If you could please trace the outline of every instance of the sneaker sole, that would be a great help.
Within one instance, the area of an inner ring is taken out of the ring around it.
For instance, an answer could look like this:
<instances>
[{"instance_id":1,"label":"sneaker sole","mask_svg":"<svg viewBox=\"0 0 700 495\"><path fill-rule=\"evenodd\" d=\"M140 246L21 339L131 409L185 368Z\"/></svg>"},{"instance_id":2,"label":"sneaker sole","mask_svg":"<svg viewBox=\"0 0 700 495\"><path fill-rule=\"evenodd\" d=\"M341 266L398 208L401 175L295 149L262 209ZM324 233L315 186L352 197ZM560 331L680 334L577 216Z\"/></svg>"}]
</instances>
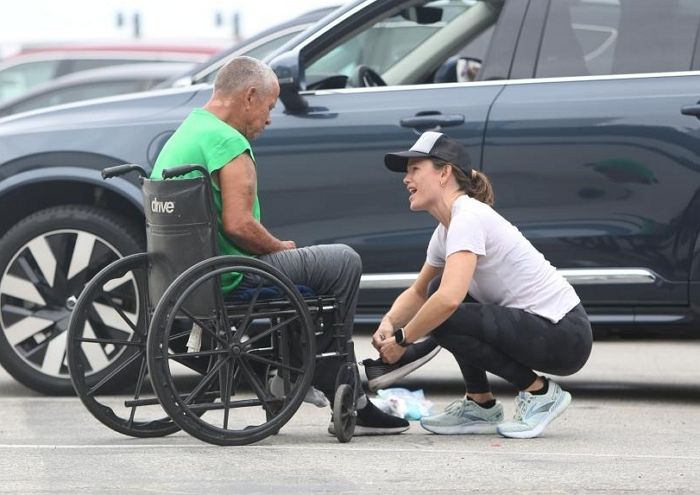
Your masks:
<instances>
[{"instance_id":1,"label":"sneaker sole","mask_svg":"<svg viewBox=\"0 0 700 495\"><path fill-rule=\"evenodd\" d=\"M356 425L354 432L353 437L360 436L371 436L388 435L399 434L403 432L408 430L410 426L405 426L393 428L379 428L367 427ZM335 430L332 422L328 427L328 434L335 436Z\"/></svg>"},{"instance_id":2,"label":"sneaker sole","mask_svg":"<svg viewBox=\"0 0 700 495\"><path fill-rule=\"evenodd\" d=\"M543 421L530 430L515 432L505 432L498 429L498 433L503 436L508 438L525 439L536 437L542 433L547 426L567 409L571 402L572 398L569 392L564 391L562 395L562 400L556 403L554 407L545 418Z\"/></svg>"},{"instance_id":3,"label":"sneaker sole","mask_svg":"<svg viewBox=\"0 0 700 495\"><path fill-rule=\"evenodd\" d=\"M433 433L445 435L472 434L493 434L497 432L498 423L486 423L488 422L467 425L445 426L427 425L421 422L421 425L424 429Z\"/></svg>"},{"instance_id":4,"label":"sneaker sole","mask_svg":"<svg viewBox=\"0 0 700 495\"><path fill-rule=\"evenodd\" d=\"M386 388L417 369L432 359L442 349L439 345L426 355L400 368L368 381L368 386L370 391L375 392L376 390Z\"/></svg>"}]
</instances>

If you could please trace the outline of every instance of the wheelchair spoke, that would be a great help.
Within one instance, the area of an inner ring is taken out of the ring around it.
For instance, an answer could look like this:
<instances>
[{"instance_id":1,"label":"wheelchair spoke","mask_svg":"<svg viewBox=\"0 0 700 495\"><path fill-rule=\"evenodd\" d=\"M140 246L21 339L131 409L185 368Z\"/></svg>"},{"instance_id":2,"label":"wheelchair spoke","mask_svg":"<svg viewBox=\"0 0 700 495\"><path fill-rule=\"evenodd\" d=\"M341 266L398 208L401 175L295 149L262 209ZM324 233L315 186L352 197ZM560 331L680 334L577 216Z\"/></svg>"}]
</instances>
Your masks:
<instances>
[{"instance_id":1,"label":"wheelchair spoke","mask_svg":"<svg viewBox=\"0 0 700 495\"><path fill-rule=\"evenodd\" d=\"M145 332L140 331L137 325L132 322L127 316L124 312L122 308L113 301L111 297L110 297L105 294L104 298L104 302L110 307L117 312L117 313L131 329L135 333L145 338Z\"/></svg>"},{"instance_id":2,"label":"wheelchair spoke","mask_svg":"<svg viewBox=\"0 0 700 495\"><path fill-rule=\"evenodd\" d=\"M116 368L104 377L96 384L88 390L87 395L90 396L94 395L100 388L131 365L136 359L141 358L145 358L145 351L143 350L136 353L132 356L128 358L121 364Z\"/></svg>"},{"instance_id":3,"label":"wheelchair spoke","mask_svg":"<svg viewBox=\"0 0 700 495\"><path fill-rule=\"evenodd\" d=\"M233 378L232 376L234 387L237 388L240 383L241 367L240 365L234 369ZM235 393L235 388L234 389L233 393Z\"/></svg>"},{"instance_id":4,"label":"wheelchair spoke","mask_svg":"<svg viewBox=\"0 0 700 495\"><path fill-rule=\"evenodd\" d=\"M272 366L285 369L296 373L303 374L304 370L300 368L298 368L279 362L269 359L263 357L258 355L252 354L243 354L248 358L261 363L268 364Z\"/></svg>"},{"instance_id":5,"label":"wheelchair spoke","mask_svg":"<svg viewBox=\"0 0 700 495\"><path fill-rule=\"evenodd\" d=\"M100 304L113 310L119 317L129 328L134 333L142 337L146 337L146 332L138 327L128 316L120 305L114 302L112 295L105 291L101 291L93 300L93 304ZM141 310L145 312L145 308Z\"/></svg>"},{"instance_id":6,"label":"wheelchair spoke","mask_svg":"<svg viewBox=\"0 0 700 495\"><path fill-rule=\"evenodd\" d=\"M227 342L218 335L216 331L212 331L208 324L202 321L198 318L193 315L182 307L178 308L194 323L198 325L200 328L211 336L222 345L226 347Z\"/></svg>"},{"instance_id":7,"label":"wheelchair spoke","mask_svg":"<svg viewBox=\"0 0 700 495\"><path fill-rule=\"evenodd\" d=\"M134 400L138 400L140 397L147 369L146 364L146 359L142 359L141 363L138 377L136 387L134 394ZM133 427L136 410L136 406L132 406L131 409L128 421L128 426L129 428Z\"/></svg>"},{"instance_id":8,"label":"wheelchair spoke","mask_svg":"<svg viewBox=\"0 0 700 495\"><path fill-rule=\"evenodd\" d=\"M226 363L227 359L222 359L217 362L207 373L200 381L195 387L182 401L183 405L189 405L191 401L197 399L211 381L213 377L217 374L221 367Z\"/></svg>"},{"instance_id":9,"label":"wheelchair spoke","mask_svg":"<svg viewBox=\"0 0 700 495\"><path fill-rule=\"evenodd\" d=\"M246 361L247 360L240 359L240 364L242 371L252 386L256 394L262 403L263 408L271 415L274 415L274 411L269 403L275 401L274 397L267 397L264 386L260 382L254 371Z\"/></svg>"},{"instance_id":10,"label":"wheelchair spoke","mask_svg":"<svg viewBox=\"0 0 700 495\"><path fill-rule=\"evenodd\" d=\"M279 329L299 319L299 315L294 315L288 319L281 322L275 325L255 336L250 338L245 342L247 345L251 345L260 340L270 335Z\"/></svg>"},{"instance_id":11,"label":"wheelchair spoke","mask_svg":"<svg viewBox=\"0 0 700 495\"><path fill-rule=\"evenodd\" d=\"M244 334L248 327L252 318L252 314L253 310L261 292L263 283L264 282L260 281L257 286L249 304L248 305L246 312L247 313L240 327L240 331L239 336L237 339L238 343L240 340L240 335Z\"/></svg>"},{"instance_id":12,"label":"wheelchair spoke","mask_svg":"<svg viewBox=\"0 0 700 495\"><path fill-rule=\"evenodd\" d=\"M227 364L226 368L225 377L226 378L225 383L224 406L224 410L223 429L228 429L229 414L231 407L231 397L233 382L234 380L233 373L229 374L229 367ZM231 366L233 365L233 362L230 362ZM235 368L234 371L235 374Z\"/></svg>"},{"instance_id":13,"label":"wheelchair spoke","mask_svg":"<svg viewBox=\"0 0 700 495\"><path fill-rule=\"evenodd\" d=\"M170 334L167 341L171 342L175 341L186 336L190 335L192 331L192 329L187 329L189 330L184 330L181 332L174 334Z\"/></svg>"}]
</instances>

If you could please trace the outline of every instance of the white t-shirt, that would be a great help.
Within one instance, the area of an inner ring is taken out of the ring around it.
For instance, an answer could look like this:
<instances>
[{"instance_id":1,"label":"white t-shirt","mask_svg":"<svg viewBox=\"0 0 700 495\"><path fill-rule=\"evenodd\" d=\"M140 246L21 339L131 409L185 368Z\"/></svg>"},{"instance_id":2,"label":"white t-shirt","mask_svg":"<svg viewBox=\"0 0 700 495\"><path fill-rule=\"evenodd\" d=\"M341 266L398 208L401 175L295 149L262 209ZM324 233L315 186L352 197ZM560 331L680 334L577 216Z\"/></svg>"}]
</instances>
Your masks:
<instances>
[{"instance_id":1,"label":"white t-shirt","mask_svg":"<svg viewBox=\"0 0 700 495\"><path fill-rule=\"evenodd\" d=\"M459 197L453 204L449 229L440 224L434 231L427 250L427 264L442 269L448 256L458 251L470 251L478 255L476 268L468 293L481 303L520 309L546 318L555 323L581 302L573 288L529 241L521 234L519 230L486 204L465 195Z\"/></svg>"}]
</instances>

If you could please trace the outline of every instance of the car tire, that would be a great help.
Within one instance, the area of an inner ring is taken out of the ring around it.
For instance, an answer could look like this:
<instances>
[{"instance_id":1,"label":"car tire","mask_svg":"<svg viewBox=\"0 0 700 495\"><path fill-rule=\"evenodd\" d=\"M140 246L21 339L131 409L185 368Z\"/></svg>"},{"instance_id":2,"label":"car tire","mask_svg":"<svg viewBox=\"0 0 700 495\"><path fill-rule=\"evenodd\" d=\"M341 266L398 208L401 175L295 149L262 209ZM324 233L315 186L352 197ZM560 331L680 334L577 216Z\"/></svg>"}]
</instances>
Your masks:
<instances>
[{"instance_id":1,"label":"car tire","mask_svg":"<svg viewBox=\"0 0 700 495\"><path fill-rule=\"evenodd\" d=\"M74 393L66 362L66 332L72 308L86 283L106 265L126 255L144 251L144 235L141 229L116 215L92 206L82 205L68 205L41 210L27 217L11 228L0 240L0 364L17 380L29 388L46 394L63 395Z\"/></svg>"}]
</instances>

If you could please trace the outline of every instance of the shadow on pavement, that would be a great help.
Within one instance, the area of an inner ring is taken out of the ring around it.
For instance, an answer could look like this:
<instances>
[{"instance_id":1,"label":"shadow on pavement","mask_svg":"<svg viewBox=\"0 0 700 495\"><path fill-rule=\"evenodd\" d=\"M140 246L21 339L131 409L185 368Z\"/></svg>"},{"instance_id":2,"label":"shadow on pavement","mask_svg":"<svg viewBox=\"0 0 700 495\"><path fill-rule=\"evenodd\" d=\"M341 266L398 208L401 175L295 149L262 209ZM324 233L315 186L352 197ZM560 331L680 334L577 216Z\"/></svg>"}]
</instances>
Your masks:
<instances>
[{"instance_id":1,"label":"shadow on pavement","mask_svg":"<svg viewBox=\"0 0 700 495\"><path fill-rule=\"evenodd\" d=\"M618 400L661 401L675 401L696 403L700 404L700 384L656 383L647 383L628 381L588 381L560 379L556 381L576 397L592 399ZM461 395L465 391L463 383L459 380L446 379L442 380L423 380L417 379L407 379L395 385L413 390L423 389L426 395ZM493 381L492 389L495 394L515 396L517 392L515 388L503 381Z\"/></svg>"},{"instance_id":2,"label":"shadow on pavement","mask_svg":"<svg viewBox=\"0 0 700 495\"><path fill-rule=\"evenodd\" d=\"M646 383L635 381L587 381L572 379L558 379L558 383L577 397L589 399L655 401L672 401L696 403L700 404L700 384L680 383ZM407 388L411 390L423 389L426 395L442 395L459 396L465 393L462 381L457 377L453 378L425 379L419 377L413 378L409 377L393 386ZM23 398L50 397L25 387L8 376L6 380L0 380L0 398L16 397ZM517 390L503 380L492 380L492 389L497 395L510 396L515 396ZM181 385L187 388L192 386L196 377L184 377L179 380ZM143 392L150 392L150 386Z\"/></svg>"}]
</instances>

